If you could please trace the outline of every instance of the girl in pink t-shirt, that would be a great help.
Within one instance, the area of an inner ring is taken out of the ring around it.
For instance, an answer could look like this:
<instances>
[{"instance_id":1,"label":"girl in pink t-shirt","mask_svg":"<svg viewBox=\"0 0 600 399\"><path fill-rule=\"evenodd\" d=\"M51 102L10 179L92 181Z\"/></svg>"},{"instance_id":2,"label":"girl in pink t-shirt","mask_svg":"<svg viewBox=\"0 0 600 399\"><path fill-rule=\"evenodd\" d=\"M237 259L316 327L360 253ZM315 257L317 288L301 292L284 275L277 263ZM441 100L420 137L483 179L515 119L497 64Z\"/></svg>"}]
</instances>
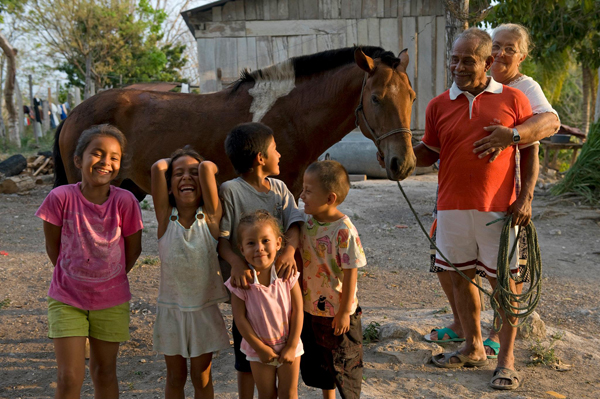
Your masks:
<instances>
[{"instance_id":1,"label":"girl in pink t-shirt","mask_svg":"<svg viewBox=\"0 0 600 399\"><path fill-rule=\"evenodd\" d=\"M225 284L233 294L231 300L235 322L243 337L241 348L250 364L260 397L272 397L293 398L297 397L300 357L304 352L300 337L303 321L303 307L301 291L297 282L299 273L286 280L277 277L274 263L276 256L282 245L282 234L276 219L265 210L259 210L241 218L238 225L238 240L241 252L254 274L254 283L247 289L233 287L228 280Z\"/></svg>"},{"instance_id":2,"label":"girl in pink t-shirt","mask_svg":"<svg viewBox=\"0 0 600 399\"><path fill-rule=\"evenodd\" d=\"M82 182L58 187L50 192L35 215L43 220L47 254L55 267L48 295L48 313L49 337L53 339L58 368L55 398L79 398L85 374L85 349L86 337L90 342L90 372L94 386L96 398L118 398L119 394L116 366L119 343L129 339L129 301L131 297L127 276L141 252L141 238L142 222L139 204L131 192L109 185L118 175L126 141L124 135L115 127L106 124L91 127L81 134L74 155L75 166L81 171Z\"/></svg>"}]
</instances>

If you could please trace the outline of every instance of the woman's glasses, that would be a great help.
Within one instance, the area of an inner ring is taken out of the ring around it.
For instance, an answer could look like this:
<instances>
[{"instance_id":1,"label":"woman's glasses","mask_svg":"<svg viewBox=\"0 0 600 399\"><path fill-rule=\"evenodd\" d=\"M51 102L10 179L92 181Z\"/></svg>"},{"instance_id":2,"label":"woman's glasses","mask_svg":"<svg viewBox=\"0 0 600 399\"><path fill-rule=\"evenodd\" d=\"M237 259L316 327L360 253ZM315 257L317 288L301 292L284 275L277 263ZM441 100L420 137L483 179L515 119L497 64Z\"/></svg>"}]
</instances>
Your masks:
<instances>
[{"instance_id":1,"label":"woman's glasses","mask_svg":"<svg viewBox=\"0 0 600 399\"><path fill-rule=\"evenodd\" d=\"M510 56L514 55L519 52L515 47L511 46L503 46L505 47L495 44L492 47L492 53L495 54L499 54L502 50L506 55Z\"/></svg>"}]
</instances>

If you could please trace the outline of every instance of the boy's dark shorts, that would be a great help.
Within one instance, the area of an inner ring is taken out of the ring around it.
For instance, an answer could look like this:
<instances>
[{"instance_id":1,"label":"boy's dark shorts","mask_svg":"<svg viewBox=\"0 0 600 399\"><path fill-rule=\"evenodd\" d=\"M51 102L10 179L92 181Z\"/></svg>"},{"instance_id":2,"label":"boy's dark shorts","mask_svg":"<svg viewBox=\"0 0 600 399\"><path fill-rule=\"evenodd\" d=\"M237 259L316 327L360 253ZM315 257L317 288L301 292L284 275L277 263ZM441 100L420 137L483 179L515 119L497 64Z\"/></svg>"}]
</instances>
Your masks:
<instances>
[{"instance_id":1,"label":"boy's dark shorts","mask_svg":"<svg viewBox=\"0 0 600 399\"><path fill-rule=\"evenodd\" d=\"M251 372L250 362L246 359L246 355L242 352L240 348L241 346L242 336L238 329L234 320L232 326L232 332L234 343L235 367L236 370L242 372Z\"/></svg>"},{"instance_id":2,"label":"boy's dark shorts","mask_svg":"<svg viewBox=\"0 0 600 399\"><path fill-rule=\"evenodd\" d=\"M304 323L301 337L305 352L301 359L301 372L304 383L309 386L326 390L338 388L342 398L359 398L362 380L363 364L362 332L361 321L361 310L359 306L355 313L350 316L350 328L348 332L339 336L335 336L331 325L333 318L314 316L304 312Z\"/></svg>"}]
</instances>

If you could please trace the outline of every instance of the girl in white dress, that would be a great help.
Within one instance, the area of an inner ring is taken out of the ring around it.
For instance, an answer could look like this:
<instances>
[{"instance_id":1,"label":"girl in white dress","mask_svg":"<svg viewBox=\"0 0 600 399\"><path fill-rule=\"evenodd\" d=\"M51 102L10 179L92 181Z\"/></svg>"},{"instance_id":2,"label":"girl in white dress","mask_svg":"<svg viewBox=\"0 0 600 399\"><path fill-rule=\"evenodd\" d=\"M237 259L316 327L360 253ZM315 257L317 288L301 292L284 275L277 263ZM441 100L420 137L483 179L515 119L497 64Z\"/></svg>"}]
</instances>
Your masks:
<instances>
[{"instance_id":1,"label":"girl in white dress","mask_svg":"<svg viewBox=\"0 0 600 399\"><path fill-rule=\"evenodd\" d=\"M151 168L152 194L158 225L158 244L161 263L161 277L154 330L154 350L164 354L167 367L165 398L183 398L188 372L187 359L190 358L190 373L196 398L214 398L211 374L211 361L213 352L229 347L229 339L223 319L217 304L226 301L228 297L221 275L216 249L222 211L215 176L218 170L214 163L202 160L198 153L186 147L173 153L170 159L160 159Z\"/></svg>"}]
</instances>

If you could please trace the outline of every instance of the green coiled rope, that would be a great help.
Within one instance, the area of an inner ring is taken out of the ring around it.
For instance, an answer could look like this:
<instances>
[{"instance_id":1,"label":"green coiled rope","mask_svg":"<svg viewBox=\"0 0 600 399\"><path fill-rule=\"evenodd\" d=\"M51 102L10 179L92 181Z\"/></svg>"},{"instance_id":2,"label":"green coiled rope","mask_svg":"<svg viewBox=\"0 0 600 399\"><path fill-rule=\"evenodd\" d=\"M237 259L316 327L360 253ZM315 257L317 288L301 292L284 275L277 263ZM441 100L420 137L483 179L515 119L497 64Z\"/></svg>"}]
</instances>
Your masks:
<instances>
[{"instance_id":1,"label":"green coiled rope","mask_svg":"<svg viewBox=\"0 0 600 399\"><path fill-rule=\"evenodd\" d=\"M467 280L490 298L490 304L494 314L493 323L493 329L499 332L503 325L500 309L504 310L511 326L518 327L535 309L539 303L541 295L541 283L542 263L537 233L534 224L530 221L528 225L524 227L528 246L527 268L530 276L530 286L519 295L511 291L511 279L516 283L522 282L520 278L515 278L510 271L510 265L515 255L519 235L522 227L520 227L511 250L509 252L512 214L501 220L505 220L501 234L499 251L497 263L497 283L494 291L490 292L482 287L457 268L439 249L427 232L401 185L397 182L399 188L416 219L421 229L429 241L445 261L460 275ZM516 319L515 324L510 320ZM523 276L529 274L525 272Z\"/></svg>"},{"instance_id":2,"label":"green coiled rope","mask_svg":"<svg viewBox=\"0 0 600 399\"><path fill-rule=\"evenodd\" d=\"M530 277L530 286L519 295L511 291L511 280L520 283L520 279L513 276L510 272L510 266L515 255L518 239L516 239L509 254L509 245L512 215L509 215L505 220L501 233L500 244L497 262L497 283L490 299L491 306L494 311L494 330L499 331L502 326L502 320L497 309L503 309L512 327L516 327L524 321L535 309L539 303L541 295L541 283L542 263L537 233L534 224L530 221L528 225L520 227L516 237L519 237L521 229L524 227L528 250L526 267ZM511 322L511 318L516 318L516 323Z\"/></svg>"}]
</instances>

